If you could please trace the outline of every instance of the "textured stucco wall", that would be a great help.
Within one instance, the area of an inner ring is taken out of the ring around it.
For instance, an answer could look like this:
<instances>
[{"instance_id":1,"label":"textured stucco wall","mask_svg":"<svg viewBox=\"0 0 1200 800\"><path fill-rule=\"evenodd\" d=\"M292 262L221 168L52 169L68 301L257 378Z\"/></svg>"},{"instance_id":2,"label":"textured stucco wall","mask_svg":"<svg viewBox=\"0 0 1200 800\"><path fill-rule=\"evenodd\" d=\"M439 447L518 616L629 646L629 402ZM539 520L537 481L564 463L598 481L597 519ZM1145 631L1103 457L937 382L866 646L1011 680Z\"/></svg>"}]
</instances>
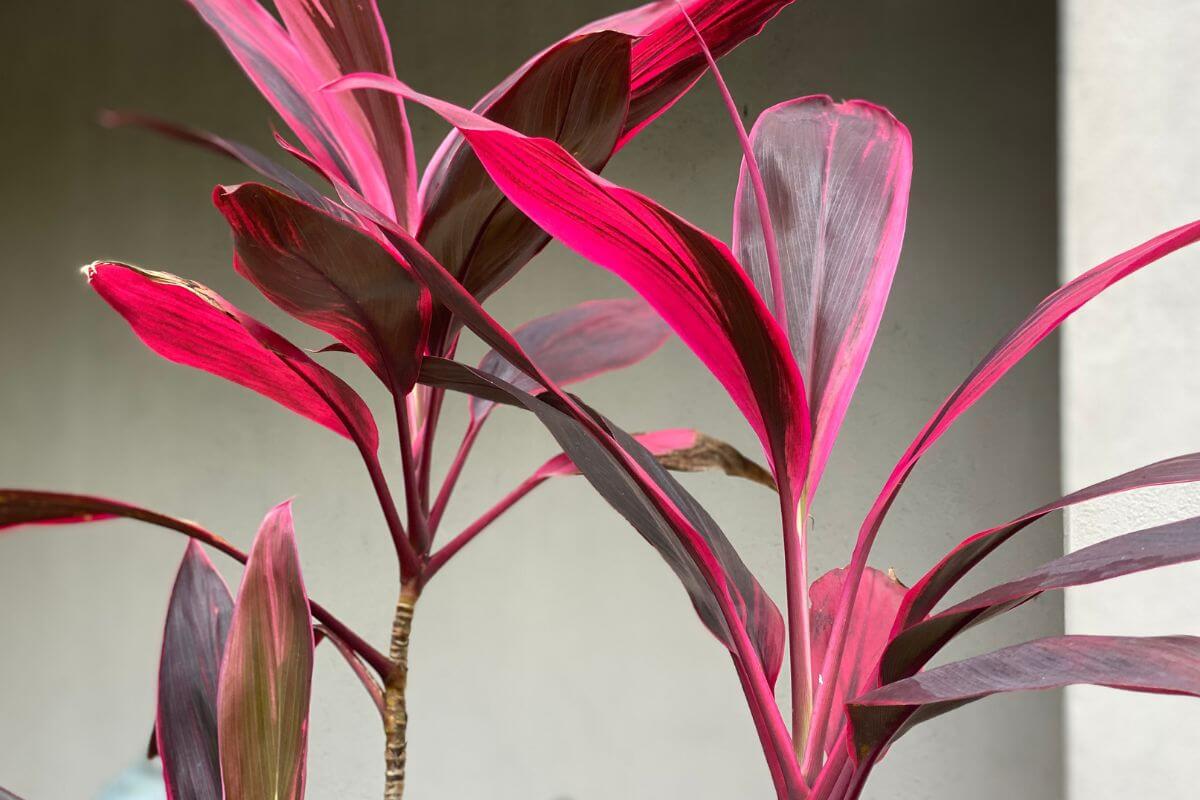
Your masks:
<instances>
[{"instance_id":1,"label":"textured stucco wall","mask_svg":"<svg viewBox=\"0 0 1200 800\"><path fill-rule=\"evenodd\" d=\"M1063 18L1063 278L1068 277L1160 231L1200 217L1200 95L1195 84L1200 67L1200 2L1189 0L1067 0ZM1163 457L1200 450L1200 380L1196 368L1200 355L1200 252L1193 246L1113 289L1068 325L1063 345L1062 423L1065 488L1076 488ZM1195 702L1084 688L1068 690L1066 706L1067 772L1071 800L1141 797L1181 800L1195 797L1200 783L1200 733ZM1147 635L1200 632L1200 566L1188 565L1130 577L1068 594L1065 623L1069 632ZM1068 546L1073 549L1122 533L1200 513L1200 491L1193 487L1149 491L1089 505L1068 514Z\"/></svg>"},{"instance_id":2,"label":"textured stucco wall","mask_svg":"<svg viewBox=\"0 0 1200 800\"><path fill-rule=\"evenodd\" d=\"M77 265L105 256L168 269L207 283L310 346L324 341L270 309L230 271L228 234L208 200L211 185L245 177L230 164L144 135L100 131L90 123L98 106L146 108L270 148L265 107L182 0L0 4L0 39L8 68L1 140L0 485L60 487L121 497L204 522L244 546L268 506L293 494L308 588L376 641L386 638L394 589L386 537L352 447L234 386L157 360L81 285ZM563 481L517 508L440 576L422 599L413 638L410 769L413 798L704 800L769 797L770 783L728 659L700 626L667 568L581 481ZM801 0L757 40L727 59L727 78L751 115L779 100L814 91L888 104L914 131L916 164L908 240L889 311L815 510L814 569L843 564L858 523L893 461L933 408L993 343L1055 284L1054 8L1048 1ZM80 800L141 751L150 727L159 627L182 542L137 525L115 524L6 534L0 549L0 783L40 800ZM883 531L875 563L912 580L958 539L1058 496L1057 377L1053 345L1040 350L960 423L919 468ZM1060 798L1060 698L1050 695L990 700L922 727L895 747L877 774L870 798ZM621 8L619 0L418 3L382 0L403 77L418 87L469 103L533 51L582 22ZM739 150L708 81L614 160L608 175L654 196L720 236L728 236ZM676 341L647 364L581 388L586 398L631 429L693 424L753 452L753 438L713 380ZM381 741L369 705L328 650L318 656L312 730L311 798L377 797ZM550 452L548 439L529 418L498 412L446 520L449 528L465 524ZM783 591L773 503L760 487L692 475L685 481L711 509L778 599ZM616 281L553 246L489 306L508 324L582 299L623 293ZM1059 631L1059 608L1050 597L972 633L958 653ZM1059 530L1049 523L998 554L973 586L1007 577L1060 553ZM413 113L420 150L427 155L444 130L426 113ZM379 408L383 399L368 375L334 359Z\"/></svg>"}]
</instances>

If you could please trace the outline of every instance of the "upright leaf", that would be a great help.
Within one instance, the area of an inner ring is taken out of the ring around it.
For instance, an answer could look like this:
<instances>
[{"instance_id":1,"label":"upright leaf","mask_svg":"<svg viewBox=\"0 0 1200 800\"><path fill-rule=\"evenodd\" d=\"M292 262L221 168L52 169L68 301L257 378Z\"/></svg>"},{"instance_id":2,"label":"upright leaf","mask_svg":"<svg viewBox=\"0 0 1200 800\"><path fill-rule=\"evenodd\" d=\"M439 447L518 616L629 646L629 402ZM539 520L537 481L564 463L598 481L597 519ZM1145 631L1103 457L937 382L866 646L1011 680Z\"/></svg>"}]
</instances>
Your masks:
<instances>
[{"instance_id":1,"label":"upright leaf","mask_svg":"<svg viewBox=\"0 0 1200 800\"><path fill-rule=\"evenodd\" d=\"M235 268L275 304L293 316L336 337L364 361L397 395L406 395L415 382L428 331L431 307L429 292L384 247L361 230L266 186L254 183L216 190L214 201L231 226L235 239Z\"/></svg>"},{"instance_id":2,"label":"upright leaf","mask_svg":"<svg viewBox=\"0 0 1200 800\"><path fill-rule=\"evenodd\" d=\"M1091 684L1139 692L1200 696L1200 637L1181 636L1147 637L1065 636L1033 641L948 664L880 688L854 700L847 708L851 722L855 753L860 762L875 759L886 745L916 724L986 696L1007 692L1054 689L1076 684Z\"/></svg>"},{"instance_id":3,"label":"upright leaf","mask_svg":"<svg viewBox=\"0 0 1200 800\"><path fill-rule=\"evenodd\" d=\"M234 604L228 588L199 545L193 539L188 545L174 585L168 609L159 668L156 726L157 748L163 762L163 775L171 800L216 800L223 796L217 741L217 685Z\"/></svg>"},{"instance_id":4,"label":"upright leaf","mask_svg":"<svg viewBox=\"0 0 1200 800\"><path fill-rule=\"evenodd\" d=\"M378 434L369 411L354 390L266 326L238 310L206 286L167 273L150 271L123 264L98 262L85 269L91 287L128 322L136 335L151 349L170 361L204 370L250 389L346 437L373 454L378 445Z\"/></svg>"},{"instance_id":5,"label":"upright leaf","mask_svg":"<svg viewBox=\"0 0 1200 800\"><path fill-rule=\"evenodd\" d=\"M879 326L898 261L904 231L912 164L911 141L907 129L884 108L857 99L837 104L827 96L811 96L774 106L761 115L750 134L755 159L761 172L779 254L789 343L808 389L813 443L805 495L812 499ZM769 308L776 308L757 200L743 160L734 215L734 249L742 266L746 267Z\"/></svg>"},{"instance_id":6,"label":"upright leaf","mask_svg":"<svg viewBox=\"0 0 1200 800\"><path fill-rule=\"evenodd\" d=\"M590 168L601 169L614 150L629 107L630 36L607 31L566 39L536 58L521 75L480 104L480 114L528 135L553 139ZM422 198L423 215L417 239L477 298L483 301L514 276L548 242L549 237L505 198L458 133L454 131L440 147L423 177ZM440 332L447 323L444 319L436 326Z\"/></svg>"},{"instance_id":7,"label":"upright leaf","mask_svg":"<svg viewBox=\"0 0 1200 800\"><path fill-rule=\"evenodd\" d=\"M276 0L275 4L295 44L324 82L344 74L365 71L394 75L394 65L390 44L375 0ZM356 106L345 110L348 118L364 118L368 141L372 144L379 160L381 174L389 189L394 218L407 229L414 229L417 212L416 191L416 168L411 134L402 101L384 93L364 91L342 100Z\"/></svg>"},{"instance_id":8,"label":"upright leaf","mask_svg":"<svg viewBox=\"0 0 1200 800\"><path fill-rule=\"evenodd\" d=\"M513 330L513 335L521 346L559 386L571 384L640 362L658 349L666 340L669 330L645 302L635 299L591 300L535 319ZM497 376L526 392L536 393L541 387L496 351L491 349L478 364L480 370ZM474 420L481 420L490 410L492 403L481 398L471 398L470 411Z\"/></svg>"},{"instance_id":9,"label":"upright leaf","mask_svg":"<svg viewBox=\"0 0 1200 800\"><path fill-rule=\"evenodd\" d=\"M674 329L721 382L759 436L781 486L793 497L802 485L809 444L809 426L802 381L787 347L786 337L725 245L643 196L614 185L591 173L552 141L530 138L445 102L415 92L399 82L379 76L358 75L338 81L337 89L368 87L388 89L431 108L461 131L497 184L517 206L552 235L588 259L612 271L636 289Z\"/></svg>"},{"instance_id":10,"label":"upright leaf","mask_svg":"<svg viewBox=\"0 0 1200 800\"><path fill-rule=\"evenodd\" d=\"M269 512L256 536L237 599L220 676L218 696L219 751L226 798L234 800L300 800L304 792L307 732L314 649L312 625L294 538L290 502L285 502Z\"/></svg>"},{"instance_id":11,"label":"upright leaf","mask_svg":"<svg viewBox=\"0 0 1200 800\"><path fill-rule=\"evenodd\" d=\"M256 0L188 0L219 37L254 84L291 128L323 171L344 180L388 216L394 216L392 194L367 120L356 105L345 98L333 98L321 93L320 88L328 79L297 45L287 30Z\"/></svg>"}]
</instances>

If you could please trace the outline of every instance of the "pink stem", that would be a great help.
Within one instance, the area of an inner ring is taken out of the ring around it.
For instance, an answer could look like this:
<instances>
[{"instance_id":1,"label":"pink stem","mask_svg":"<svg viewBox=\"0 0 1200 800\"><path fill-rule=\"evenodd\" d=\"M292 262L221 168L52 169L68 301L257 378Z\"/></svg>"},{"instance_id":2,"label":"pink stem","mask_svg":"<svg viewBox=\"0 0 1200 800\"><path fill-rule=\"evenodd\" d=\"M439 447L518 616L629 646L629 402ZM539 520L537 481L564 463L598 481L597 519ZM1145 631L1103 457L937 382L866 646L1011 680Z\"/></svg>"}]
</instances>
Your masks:
<instances>
[{"instance_id":1,"label":"pink stem","mask_svg":"<svg viewBox=\"0 0 1200 800\"><path fill-rule=\"evenodd\" d=\"M807 575L807 531L805 521L798 518L797 505L784 491L780 495L784 540L785 576L787 603L792 696L792 736L797 756L804 752L807 738L822 738L810 726L813 711L810 602Z\"/></svg>"},{"instance_id":2,"label":"pink stem","mask_svg":"<svg viewBox=\"0 0 1200 800\"><path fill-rule=\"evenodd\" d=\"M376 454L360 447L361 453L382 510L400 562L402 578L417 574L420 568L418 556L408 538Z\"/></svg>"},{"instance_id":3,"label":"pink stem","mask_svg":"<svg viewBox=\"0 0 1200 800\"><path fill-rule=\"evenodd\" d=\"M772 778L779 800L790 800L788 787L778 755L771 745L771 739L768 725L753 698L753 692L748 675L740 662L736 657L731 657L733 662L748 703L751 714Z\"/></svg>"},{"instance_id":4,"label":"pink stem","mask_svg":"<svg viewBox=\"0 0 1200 800\"><path fill-rule=\"evenodd\" d=\"M529 477L439 550L432 555L425 568L422 578L424 584L452 557L500 516L531 491L547 479L536 475Z\"/></svg>"},{"instance_id":5,"label":"pink stem","mask_svg":"<svg viewBox=\"0 0 1200 800\"><path fill-rule=\"evenodd\" d=\"M482 426L482 420L471 420L465 433L455 456L444 479L430 514L429 525L431 536L435 535L446 508L468 456Z\"/></svg>"},{"instance_id":6,"label":"pink stem","mask_svg":"<svg viewBox=\"0 0 1200 800\"><path fill-rule=\"evenodd\" d=\"M770 274L772 293L772 312L787 333L786 310L781 264L769 208L766 190L752 145L736 104L712 54L699 31L681 3L676 0L682 14L698 41L712 73L739 138L749 179L756 198L756 206L763 233L766 256Z\"/></svg>"},{"instance_id":7,"label":"pink stem","mask_svg":"<svg viewBox=\"0 0 1200 800\"><path fill-rule=\"evenodd\" d=\"M407 515L412 537L413 549L420 554L427 553L430 545L430 536L426 518L420 503L418 477L413 455L412 436L408 417L405 396L394 395L394 401L399 437L402 469L404 476Z\"/></svg>"}]
</instances>

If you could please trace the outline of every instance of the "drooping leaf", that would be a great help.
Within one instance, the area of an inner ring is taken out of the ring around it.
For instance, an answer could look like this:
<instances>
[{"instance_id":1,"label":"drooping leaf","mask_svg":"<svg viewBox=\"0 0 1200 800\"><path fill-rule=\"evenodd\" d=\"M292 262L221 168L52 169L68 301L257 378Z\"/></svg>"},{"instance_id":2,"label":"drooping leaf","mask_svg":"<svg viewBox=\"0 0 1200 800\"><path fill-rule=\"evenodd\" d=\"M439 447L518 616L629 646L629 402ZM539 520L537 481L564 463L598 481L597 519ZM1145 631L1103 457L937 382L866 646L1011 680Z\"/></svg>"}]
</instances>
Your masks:
<instances>
[{"instance_id":1,"label":"drooping leaf","mask_svg":"<svg viewBox=\"0 0 1200 800\"><path fill-rule=\"evenodd\" d=\"M271 510L257 533L236 602L220 677L218 696L219 751L226 798L300 800L304 792L308 715L311 687L314 642L310 614L294 538L290 501Z\"/></svg>"},{"instance_id":2,"label":"drooping leaf","mask_svg":"<svg viewBox=\"0 0 1200 800\"><path fill-rule=\"evenodd\" d=\"M837 104L825 95L792 100L768 109L759 118L749 136L761 175L778 249L790 346L807 387L814 440L805 494L811 501L873 343L896 269L904 231L912 164L911 141L907 129L884 108L857 99ZM734 250L770 309L776 307L757 199L743 159L734 216Z\"/></svg>"},{"instance_id":3,"label":"drooping leaf","mask_svg":"<svg viewBox=\"0 0 1200 800\"><path fill-rule=\"evenodd\" d=\"M513 336L546 373L562 387L640 362L661 347L670 332L652 309L643 301L633 298L589 301L534 319L513 330ZM478 369L501 378L526 392L535 393L540 389L538 384L494 350L490 350L479 363ZM491 411L492 402L479 398L471 398L470 411L473 420L480 421Z\"/></svg>"},{"instance_id":4,"label":"drooping leaf","mask_svg":"<svg viewBox=\"0 0 1200 800\"><path fill-rule=\"evenodd\" d=\"M328 640L350 668L368 694L381 717L386 714L383 690L378 681L371 675L366 666L345 642L324 625L317 625L314 629L314 648L320 645L322 641Z\"/></svg>"},{"instance_id":5,"label":"drooping leaf","mask_svg":"<svg viewBox=\"0 0 1200 800\"><path fill-rule=\"evenodd\" d=\"M375 0L276 0L275 4L293 41L324 82L345 74L364 71L394 75L394 64L389 41ZM395 219L407 229L414 230L418 211L416 197L416 167L411 134L402 101L384 93L364 91L341 100L356 106L345 109L346 117L356 120L361 113L367 130L367 139L376 150L382 176L388 187Z\"/></svg>"},{"instance_id":6,"label":"drooping leaf","mask_svg":"<svg viewBox=\"0 0 1200 800\"><path fill-rule=\"evenodd\" d=\"M1063 636L1028 642L936 668L879 688L853 701L847 709L851 722L856 757L861 761L876 757L883 748L912 726L973 701L997 693L1052 689L1077 684L1091 684L1132 691L1165 694L1200 696L1200 638L1187 636L1145 637Z\"/></svg>"},{"instance_id":7,"label":"drooping leaf","mask_svg":"<svg viewBox=\"0 0 1200 800\"><path fill-rule=\"evenodd\" d=\"M234 605L228 588L199 545L193 539L188 545L174 585L168 609L159 668L156 731L157 748L163 762L163 774L172 800L215 800L223 796L217 741L217 683Z\"/></svg>"},{"instance_id":8,"label":"drooping leaf","mask_svg":"<svg viewBox=\"0 0 1200 800\"><path fill-rule=\"evenodd\" d=\"M347 98L334 98L322 93L320 88L327 80L297 45L287 30L256 0L187 0L215 31L254 84L294 132L322 171L343 180L389 217L394 213L392 194L368 123L357 104Z\"/></svg>"},{"instance_id":9,"label":"drooping leaf","mask_svg":"<svg viewBox=\"0 0 1200 800\"><path fill-rule=\"evenodd\" d=\"M1019 606L1043 592L1098 582L1142 571L1200 559L1200 516L1118 536L1075 551L1041 566L1018 579L993 587L902 631L889 643L881 667L881 682L888 683L913 674L959 633L972 626Z\"/></svg>"},{"instance_id":10,"label":"drooping leaf","mask_svg":"<svg viewBox=\"0 0 1200 800\"><path fill-rule=\"evenodd\" d=\"M481 114L528 135L553 139L593 170L602 168L615 148L629 105L630 36L607 31L567 39L541 55L515 80L477 107ZM422 198L423 215L417 239L481 302L497 290L546 245L550 237L511 204L498 189L459 133L453 131L436 153L423 177Z\"/></svg>"},{"instance_id":11,"label":"drooping leaf","mask_svg":"<svg viewBox=\"0 0 1200 800\"><path fill-rule=\"evenodd\" d=\"M610 184L587 170L552 141L532 139L458 107L416 92L396 80L359 74L339 81L335 88L371 87L391 90L431 108L460 130L497 184L514 204L561 242L625 280L656 309L721 382L759 436L781 486L793 497L803 483L809 445L809 426L802 381L787 347L786 337L725 245L640 194Z\"/></svg>"},{"instance_id":12,"label":"drooping leaf","mask_svg":"<svg viewBox=\"0 0 1200 800\"><path fill-rule=\"evenodd\" d=\"M7 790L0 786L0 800L23 800L19 796Z\"/></svg>"},{"instance_id":13,"label":"drooping leaf","mask_svg":"<svg viewBox=\"0 0 1200 800\"><path fill-rule=\"evenodd\" d=\"M432 304L428 291L377 241L359 229L261 184L217 188L213 200L230 225L235 237L235 268L284 311L336 337L355 353L398 395L407 394L414 384L425 345Z\"/></svg>"},{"instance_id":14,"label":"drooping leaf","mask_svg":"<svg viewBox=\"0 0 1200 800\"><path fill-rule=\"evenodd\" d=\"M681 580L704 624L728 647L736 652L735 633L729 629L717 592L727 592L772 685L782 664L784 627L781 614L714 521L686 490L655 460L655 456L633 437L605 421L605 426L680 511L688 523L688 529L679 531L613 458L579 423L559 410L496 377L455 362L443 361L440 376L454 376L452 380L440 380L434 385L483 396L503 394L536 415L563 448L566 460L572 461L598 492L656 549Z\"/></svg>"},{"instance_id":15,"label":"drooping leaf","mask_svg":"<svg viewBox=\"0 0 1200 800\"><path fill-rule=\"evenodd\" d=\"M266 326L238 310L206 286L166 273L151 271L123 264L98 262L86 268L89 283L129 324L137 336L151 349L170 361L210 372L264 395L299 414L353 440L371 453L378 449L378 435L371 414L354 390Z\"/></svg>"}]
</instances>

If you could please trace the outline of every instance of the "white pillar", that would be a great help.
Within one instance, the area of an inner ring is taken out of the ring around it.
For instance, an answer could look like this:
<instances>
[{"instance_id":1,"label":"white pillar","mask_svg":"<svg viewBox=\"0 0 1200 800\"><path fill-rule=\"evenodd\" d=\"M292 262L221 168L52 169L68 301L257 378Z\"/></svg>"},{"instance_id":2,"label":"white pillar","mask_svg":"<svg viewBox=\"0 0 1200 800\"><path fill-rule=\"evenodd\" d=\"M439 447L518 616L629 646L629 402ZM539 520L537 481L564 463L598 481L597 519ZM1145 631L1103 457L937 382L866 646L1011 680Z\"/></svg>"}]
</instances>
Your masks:
<instances>
[{"instance_id":1,"label":"white pillar","mask_svg":"<svg viewBox=\"0 0 1200 800\"><path fill-rule=\"evenodd\" d=\"M1156 233L1200 217L1200 3L1195 0L1064 0L1062 7L1062 278L1067 278ZM1200 247L1195 246L1143 271L1095 301L1067 326L1062 352L1062 418L1064 490L1071 490L1163 457L1200 450ZM1067 783L1070 800L1103 800L1134 797L1179 800L1198 797L1200 782L1200 700L1126 694L1091 687L1068 690L1066 702ZM1067 593L1066 632L1139 635L1178 633L1200 635L1200 564L1146 573ZM1077 549L1108 537L1172 519L1200 515L1200 488L1179 487L1144 492L1086 506L1067 515L1067 549Z\"/></svg>"}]
</instances>

